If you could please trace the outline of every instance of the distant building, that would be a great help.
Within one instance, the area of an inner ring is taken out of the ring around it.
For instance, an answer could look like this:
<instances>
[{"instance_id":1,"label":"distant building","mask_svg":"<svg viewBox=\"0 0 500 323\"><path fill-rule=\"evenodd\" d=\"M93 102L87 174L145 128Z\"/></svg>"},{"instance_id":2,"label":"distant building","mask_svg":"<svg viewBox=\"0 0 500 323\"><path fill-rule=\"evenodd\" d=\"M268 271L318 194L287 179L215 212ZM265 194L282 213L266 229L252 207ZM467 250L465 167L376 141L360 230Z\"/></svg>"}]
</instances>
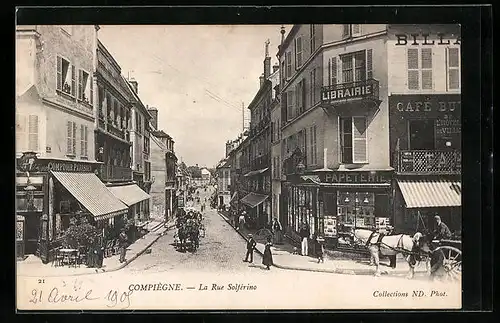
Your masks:
<instances>
[{"instance_id":1,"label":"distant building","mask_svg":"<svg viewBox=\"0 0 500 323\"><path fill-rule=\"evenodd\" d=\"M217 206L220 207L227 208L230 206L231 194L231 166L228 159L224 159L216 166L217 188Z\"/></svg>"}]
</instances>

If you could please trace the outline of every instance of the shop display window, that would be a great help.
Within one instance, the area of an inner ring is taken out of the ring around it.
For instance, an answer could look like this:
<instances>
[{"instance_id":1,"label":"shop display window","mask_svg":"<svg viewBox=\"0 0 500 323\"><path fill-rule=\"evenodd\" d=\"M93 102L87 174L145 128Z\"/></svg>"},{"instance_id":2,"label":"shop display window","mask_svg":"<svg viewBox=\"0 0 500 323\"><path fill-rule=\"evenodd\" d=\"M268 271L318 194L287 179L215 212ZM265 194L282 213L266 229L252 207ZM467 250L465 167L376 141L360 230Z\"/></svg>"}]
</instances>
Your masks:
<instances>
[{"instance_id":1,"label":"shop display window","mask_svg":"<svg viewBox=\"0 0 500 323\"><path fill-rule=\"evenodd\" d=\"M372 229L375 225L375 195L371 192L363 192L339 190L337 194L337 214L339 218L339 224Z\"/></svg>"}]
</instances>

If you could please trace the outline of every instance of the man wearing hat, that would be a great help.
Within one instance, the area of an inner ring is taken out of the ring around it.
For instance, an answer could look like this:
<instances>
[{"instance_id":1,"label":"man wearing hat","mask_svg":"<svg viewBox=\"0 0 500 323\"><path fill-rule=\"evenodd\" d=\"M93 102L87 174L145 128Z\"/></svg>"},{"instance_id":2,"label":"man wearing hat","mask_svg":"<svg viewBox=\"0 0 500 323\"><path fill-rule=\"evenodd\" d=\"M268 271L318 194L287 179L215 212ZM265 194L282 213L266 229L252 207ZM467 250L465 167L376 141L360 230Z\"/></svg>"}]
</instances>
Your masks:
<instances>
[{"instance_id":1,"label":"man wearing hat","mask_svg":"<svg viewBox=\"0 0 500 323\"><path fill-rule=\"evenodd\" d=\"M434 218L436 222L436 228L434 232L434 239L437 240L450 239L451 237L451 232L447 225L443 222L441 220L440 216L436 213L434 217Z\"/></svg>"},{"instance_id":2,"label":"man wearing hat","mask_svg":"<svg viewBox=\"0 0 500 323\"><path fill-rule=\"evenodd\" d=\"M253 261L253 251L256 245L256 241L254 239L252 234L248 234L247 246L247 250L245 258L243 261L243 262L247 262L252 263ZM247 259L250 257L250 260Z\"/></svg>"}]
</instances>

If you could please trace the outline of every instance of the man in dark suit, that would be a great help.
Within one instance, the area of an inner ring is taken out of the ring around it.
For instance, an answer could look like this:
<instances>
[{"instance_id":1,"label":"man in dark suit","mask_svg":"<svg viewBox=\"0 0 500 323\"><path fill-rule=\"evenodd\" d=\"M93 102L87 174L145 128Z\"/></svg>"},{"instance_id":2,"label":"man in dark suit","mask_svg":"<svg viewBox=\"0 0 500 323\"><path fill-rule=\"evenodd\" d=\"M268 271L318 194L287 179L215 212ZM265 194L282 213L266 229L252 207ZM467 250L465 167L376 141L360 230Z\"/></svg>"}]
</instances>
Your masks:
<instances>
[{"instance_id":1,"label":"man in dark suit","mask_svg":"<svg viewBox=\"0 0 500 323\"><path fill-rule=\"evenodd\" d=\"M434 239L437 240L442 240L451 239L451 232L447 225L443 222L441 220L440 216L436 215L435 216L434 218L436 222L436 228L434 232Z\"/></svg>"},{"instance_id":2,"label":"man in dark suit","mask_svg":"<svg viewBox=\"0 0 500 323\"><path fill-rule=\"evenodd\" d=\"M299 234L301 238L301 255L303 256L307 256L308 254L308 241L310 234L310 228L308 224L305 219L304 219L299 231Z\"/></svg>"},{"instance_id":3,"label":"man in dark suit","mask_svg":"<svg viewBox=\"0 0 500 323\"><path fill-rule=\"evenodd\" d=\"M255 249L256 243L256 242L253 237L252 234L248 234L247 246L247 250L245 258L243 261L246 262L252 263L253 261L253 250ZM247 259L250 257L250 260Z\"/></svg>"}]
</instances>

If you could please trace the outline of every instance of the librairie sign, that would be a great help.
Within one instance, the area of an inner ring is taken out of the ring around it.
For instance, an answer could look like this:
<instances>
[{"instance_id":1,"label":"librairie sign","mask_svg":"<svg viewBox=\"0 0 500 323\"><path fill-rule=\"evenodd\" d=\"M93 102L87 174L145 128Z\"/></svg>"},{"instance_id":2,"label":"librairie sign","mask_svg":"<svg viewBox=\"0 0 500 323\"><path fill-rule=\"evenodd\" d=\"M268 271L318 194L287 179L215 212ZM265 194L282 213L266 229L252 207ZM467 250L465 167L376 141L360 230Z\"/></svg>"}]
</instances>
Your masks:
<instances>
[{"instance_id":1,"label":"librairie sign","mask_svg":"<svg viewBox=\"0 0 500 323\"><path fill-rule=\"evenodd\" d=\"M370 171L349 171L339 172L335 172L320 174L320 179L322 183L336 183L355 184L370 183L368 184L379 183L390 183L391 179L390 172Z\"/></svg>"},{"instance_id":2,"label":"librairie sign","mask_svg":"<svg viewBox=\"0 0 500 323\"><path fill-rule=\"evenodd\" d=\"M322 102L332 103L343 100L350 99L360 98L373 95L374 91L373 87L373 83L353 83L352 86L342 86L342 89L335 86L329 87L324 88L322 92Z\"/></svg>"}]
</instances>

